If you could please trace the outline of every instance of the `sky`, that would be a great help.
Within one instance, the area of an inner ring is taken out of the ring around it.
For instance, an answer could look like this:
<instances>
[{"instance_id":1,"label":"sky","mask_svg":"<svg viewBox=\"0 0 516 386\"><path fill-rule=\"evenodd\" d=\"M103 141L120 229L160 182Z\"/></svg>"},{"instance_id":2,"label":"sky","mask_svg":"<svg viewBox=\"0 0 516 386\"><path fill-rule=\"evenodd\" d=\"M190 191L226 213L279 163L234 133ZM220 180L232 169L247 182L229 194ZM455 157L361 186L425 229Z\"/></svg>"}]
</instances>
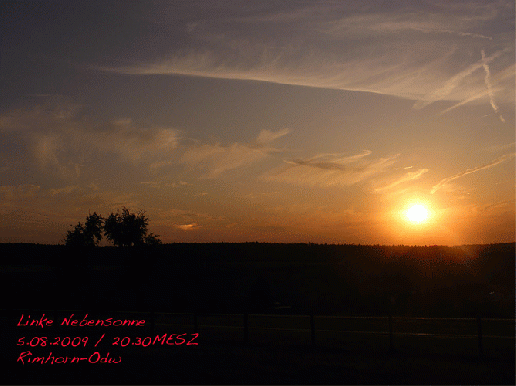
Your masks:
<instances>
[{"instance_id":1,"label":"sky","mask_svg":"<svg viewBox=\"0 0 516 386\"><path fill-rule=\"evenodd\" d=\"M150 221L148 228L165 242L278 242L433 245L515 242L515 10L513 1L256 1L87 1L2 2L0 71L0 242L62 243L67 230L94 211L105 216L126 206L133 212L143 210ZM410 222L405 213L415 203L426 208L429 218L421 223Z\"/></svg>"}]
</instances>

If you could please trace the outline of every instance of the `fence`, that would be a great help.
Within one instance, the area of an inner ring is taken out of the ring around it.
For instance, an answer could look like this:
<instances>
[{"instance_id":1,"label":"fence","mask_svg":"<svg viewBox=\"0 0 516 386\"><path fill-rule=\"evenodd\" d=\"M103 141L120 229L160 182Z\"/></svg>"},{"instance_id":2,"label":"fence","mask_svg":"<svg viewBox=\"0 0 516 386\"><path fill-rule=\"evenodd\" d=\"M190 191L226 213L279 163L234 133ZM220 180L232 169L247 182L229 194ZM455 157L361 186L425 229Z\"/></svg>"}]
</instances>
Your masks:
<instances>
[{"instance_id":1,"label":"fence","mask_svg":"<svg viewBox=\"0 0 516 386\"><path fill-rule=\"evenodd\" d=\"M200 314L121 311L90 314L89 318L102 319L108 317L126 319L145 319L150 335L170 329L187 329L199 334L207 340L241 341L245 344L287 341L307 344L313 346L319 345L324 346L335 342L349 345L353 337L366 336L365 341L371 343L383 339L390 352L402 346L407 337L412 338L449 339L462 340L470 343L464 346L471 352L474 348L480 358L485 357L484 340L493 340L509 342L505 345L514 349L515 329L515 319L473 318L431 318L386 316L382 317L356 316L289 315L263 314ZM49 317L68 316L73 312L77 318L85 316L85 311L63 310L55 310L49 313L44 311ZM429 348L433 344L425 343L422 347ZM37 315L37 310L30 310L33 315ZM21 314L25 310L15 310ZM445 341L446 350L450 347ZM472 345L472 340L477 342Z\"/></svg>"}]
</instances>

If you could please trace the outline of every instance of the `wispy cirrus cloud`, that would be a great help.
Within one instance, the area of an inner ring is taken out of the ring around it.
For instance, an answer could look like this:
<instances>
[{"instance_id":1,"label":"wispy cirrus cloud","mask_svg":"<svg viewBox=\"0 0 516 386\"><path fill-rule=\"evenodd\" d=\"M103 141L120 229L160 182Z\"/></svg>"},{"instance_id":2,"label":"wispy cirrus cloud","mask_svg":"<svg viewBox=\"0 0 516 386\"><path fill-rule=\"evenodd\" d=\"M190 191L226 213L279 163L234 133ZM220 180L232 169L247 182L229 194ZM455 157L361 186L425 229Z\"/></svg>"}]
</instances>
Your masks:
<instances>
[{"instance_id":1,"label":"wispy cirrus cloud","mask_svg":"<svg viewBox=\"0 0 516 386\"><path fill-rule=\"evenodd\" d=\"M115 154L122 162L143 165L169 160L178 145L180 137L177 130L169 128L142 128L135 126L129 118L119 119L100 125L85 121L80 115L81 106L54 96L46 101L23 108L13 109L0 115L0 132L6 140L24 144L25 153L22 159L30 159L41 171L58 178L70 180L77 179L80 175L85 163L90 162L95 156L100 159L109 154Z\"/></svg>"},{"instance_id":2,"label":"wispy cirrus cloud","mask_svg":"<svg viewBox=\"0 0 516 386\"><path fill-rule=\"evenodd\" d=\"M275 132L265 129L261 131L256 139L257 144L264 145L268 144L269 143L290 133L291 130L288 128L284 128Z\"/></svg>"},{"instance_id":3,"label":"wispy cirrus cloud","mask_svg":"<svg viewBox=\"0 0 516 386\"><path fill-rule=\"evenodd\" d=\"M180 162L192 166L203 169L207 171L203 176L203 178L211 179L216 178L226 171L236 169L253 163L263 159L267 156L267 152L263 151L262 149L250 147L244 144L235 143L229 146L223 146L219 144L198 146L190 149L185 152Z\"/></svg>"},{"instance_id":4,"label":"wispy cirrus cloud","mask_svg":"<svg viewBox=\"0 0 516 386\"><path fill-rule=\"evenodd\" d=\"M514 63L513 31L514 21L510 17L515 5L508 1L479 5L462 2L451 5L421 3L417 6L401 3L392 8L365 1L358 4L346 2L337 3L319 2L311 4L289 2L284 4L247 2L247 7L254 7L256 12L241 11L232 8L223 13L200 12L198 17L186 13L181 34L186 37L179 49L163 41L163 52L156 52L154 59L125 60L126 65L112 66L92 66L96 69L126 74L176 74L231 79L251 80L345 90L366 91L403 97L420 101L414 106L421 107L438 100L462 101L481 91L485 86L476 70L483 67L483 62L471 57L471 52L480 52L487 43L494 45L495 54L486 57L486 63L496 62L496 72L502 71ZM159 19L160 26L175 25L169 21L177 19L180 9L160 3L153 12L153 19ZM513 94L509 85L493 81L492 89L503 89L498 98L507 103ZM507 25L506 29L494 28L493 25ZM217 4L217 10L225 9L225 5ZM474 77L472 81L464 82L466 77Z\"/></svg>"},{"instance_id":5,"label":"wispy cirrus cloud","mask_svg":"<svg viewBox=\"0 0 516 386\"><path fill-rule=\"evenodd\" d=\"M500 85L505 84L509 84L510 80L515 78L516 70L516 65L514 64L499 72L495 75L494 80L489 80L490 88L486 87L482 89L477 90L472 94L465 96L465 99L458 103L442 111L440 115L444 114L450 111L473 101L489 96L493 95L497 93L505 91L505 92L509 91L505 88L500 86L494 87L493 88L493 84ZM509 99L514 98L510 91L509 93L503 99ZM489 71L489 79L492 79L491 74ZM497 109L494 113L498 113ZM514 80L511 82L514 83Z\"/></svg>"},{"instance_id":6,"label":"wispy cirrus cloud","mask_svg":"<svg viewBox=\"0 0 516 386\"><path fill-rule=\"evenodd\" d=\"M509 161L515 157L515 153L508 153L510 154L505 154L489 163L484 165L469 169L446 178L442 180L437 184L432 187L431 194L433 194L440 189L444 187L448 183L469 174L477 172L483 170L491 168L499 164Z\"/></svg>"},{"instance_id":7,"label":"wispy cirrus cloud","mask_svg":"<svg viewBox=\"0 0 516 386\"><path fill-rule=\"evenodd\" d=\"M266 158L272 153L279 150L268 146L271 142L289 133L290 129L282 129L275 132L267 130L262 130L259 134L254 144L248 144L236 143L226 146L220 145L219 143L211 144L197 145L186 150L181 158L180 162L206 171L202 177L209 179L217 178L223 173L227 171L236 169L253 164Z\"/></svg>"},{"instance_id":8,"label":"wispy cirrus cloud","mask_svg":"<svg viewBox=\"0 0 516 386\"><path fill-rule=\"evenodd\" d=\"M62 156L63 151L66 147L66 139L62 136L58 134L36 134L30 138L33 155L41 170L65 179L77 178L80 174L80 168L78 163L69 159L65 160Z\"/></svg>"},{"instance_id":9,"label":"wispy cirrus cloud","mask_svg":"<svg viewBox=\"0 0 516 386\"><path fill-rule=\"evenodd\" d=\"M412 172L408 172L403 176L399 178L387 185L380 188L376 188L374 192L380 192L391 189L403 183L414 180L420 179L423 175L429 171L428 169L419 169L418 171Z\"/></svg>"},{"instance_id":10,"label":"wispy cirrus cloud","mask_svg":"<svg viewBox=\"0 0 516 386\"><path fill-rule=\"evenodd\" d=\"M501 201L489 204L484 206L481 210L484 212L488 212L500 210L505 210L509 207L513 211L514 211L515 205L515 200L513 199L514 200L509 200Z\"/></svg>"},{"instance_id":11,"label":"wispy cirrus cloud","mask_svg":"<svg viewBox=\"0 0 516 386\"><path fill-rule=\"evenodd\" d=\"M147 181L141 181L140 184L147 187L156 188L175 188L188 185L188 183L184 181L174 182L176 181L169 181L162 179L155 179L157 180Z\"/></svg>"},{"instance_id":12,"label":"wispy cirrus cloud","mask_svg":"<svg viewBox=\"0 0 516 386\"><path fill-rule=\"evenodd\" d=\"M449 95L456 89L465 78L471 75L480 68L484 68L492 61L503 54L505 51L498 51L490 57L486 58L483 49L482 52L482 59L470 65L462 71L456 74L446 81L444 85L438 89L433 91L427 95L426 95L424 99L415 103L414 108L423 108L434 102L445 99ZM493 93L488 91L490 96Z\"/></svg>"},{"instance_id":13,"label":"wispy cirrus cloud","mask_svg":"<svg viewBox=\"0 0 516 386\"><path fill-rule=\"evenodd\" d=\"M286 160L287 165L279 167L260 176L260 179L266 181L274 181L290 183L298 185L320 186L324 187L335 186L347 187L365 181L376 176L388 170L391 165L396 162L397 155L373 160L363 159L371 153L368 149L358 154L350 156L345 156L342 154L324 154L305 159Z\"/></svg>"},{"instance_id":14,"label":"wispy cirrus cloud","mask_svg":"<svg viewBox=\"0 0 516 386\"><path fill-rule=\"evenodd\" d=\"M315 156L311 158L307 159L286 160L285 162L289 164L302 166L303 165L321 169L332 170L350 170L349 164L353 163L371 154L371 150L365 150L360 153L355 155L342 157L342 155L338 154L323 154Z\"/></svg>"},{"instance_id":15,"label":"wispy cirrus cloud","mask_svg":"<svg viewBox=\"0 0 516 386\"><path fill-rule=\"evenodd\" d=\"M153 128L151 129L131 127L122 127L108 132L95 134L94 138L90 138L90 144L94 147L103 151L119 154L124 160L135 163L147 162L152 161L156 162L156 159L167 159L178 146L179 142L179 131L169 128Z\"/></svg>"}]
</instances>

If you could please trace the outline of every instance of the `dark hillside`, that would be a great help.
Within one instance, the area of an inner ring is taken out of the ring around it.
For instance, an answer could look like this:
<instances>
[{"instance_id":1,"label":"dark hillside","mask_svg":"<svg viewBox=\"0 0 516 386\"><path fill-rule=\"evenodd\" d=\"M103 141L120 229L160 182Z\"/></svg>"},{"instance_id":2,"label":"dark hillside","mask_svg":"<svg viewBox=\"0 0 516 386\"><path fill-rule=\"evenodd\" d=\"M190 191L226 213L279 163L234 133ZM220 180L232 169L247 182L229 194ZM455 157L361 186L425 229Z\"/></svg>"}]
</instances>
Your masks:
<instances>
[{"instance_id":1,"label":"dark hillside","mask_svg":"<svg viewBox=\"0 0 516 386\"><path fill-rule=\"evenodd\" d=\"M428 247L294 244L264 244L256 243L222 244L170 244L152 248L126 248L104 247L85 250L37 244L2 244L2 281L20 296L7 300L8 308L21 308L50 306L114 308L121 309L154 309L158 311L241 312L289 312L296 313L384 315L390 312L401 315L452 316L470 316L479 314L496 317L514 317L514 244L502 244L456 247Z\"/></svg>"}]
</instances>

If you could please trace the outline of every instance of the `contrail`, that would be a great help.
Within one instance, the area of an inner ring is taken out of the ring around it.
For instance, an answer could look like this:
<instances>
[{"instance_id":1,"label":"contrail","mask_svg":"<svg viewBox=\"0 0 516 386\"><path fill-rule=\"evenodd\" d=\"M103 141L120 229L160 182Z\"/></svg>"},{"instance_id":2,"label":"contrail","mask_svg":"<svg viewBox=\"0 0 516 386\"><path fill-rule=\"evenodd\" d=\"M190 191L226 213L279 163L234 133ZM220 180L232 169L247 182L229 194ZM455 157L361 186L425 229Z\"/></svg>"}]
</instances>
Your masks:
<instances>
[{"instance_id":1,"label":"contrail","mask_svg":"<svg viewBox=\"0 0 516 386\"><path fill-rule=\"evenodd\" d=\"M515 153L509 153L502 156L487 164L470 169L468 169L453 176L444 179L440 181L437 185L433 186L432 191L431 189L431 194L433 194L447 183L451 181L459 178L466 175L482 170L490 168L515 157Z\"/></svg>"},{"instance_id":2,"label":"contrail","mask_svg":"<svg viewBox=\"0 0 516 386\"><path fill-rule=\"evenodd\" d=\"M425 107L437 101L444 99L448 95L454 91L458 86L462 80L476 71L476 70L486 66L490 61L492 61L507 51L505 50L501 50L496 52L491 56L486 58L484 54L482 60L478 61L459 73L450 78L441 88L434 91L426 96L427 100L420 100L416 102L412 107L416 109L420 109ZM473 98L469 100L477 99Z\"/></svg>"},{"instance_id":3,"label":"contrail","mask_svg":"<svg viewBox=\"0 0 516 386\"><path fill-rule=\"evenodd\" d=\"M409 172L404 176L388 185L380 188L375 189L376 193L381 191L390 189L402 183L413 180L418 179L425 173L429 171L429 169L420 169L416 172Z\"/></svg>"},{"instance_id":4,"label":"contrail","mask_svg":"<svg viewBox=\"0 0 516 386\"><path fill-rule=\"evenodd\" d=\"M485 89L481 91L445 110L438 115L442 115L452 110L470 102L485 96L489 94L489 89ZM498 83L505 83L506 79L514 77L516 69L516 65L513 64L504 70L497 74L497 79ZM503 89L501 87L492 89L493 93Z\"/></svg>"},{"instance_id":5,"label":"contrail","mask_svg":"<svg viewBox=\"0 0 516 386\"><path fill-rule=\"evenodd\" d=\"M480 98L486 95L487 94L489 94L489 90L484 90L480 92L467 99L466 99L443 111L438 115L442 115L452 110L468 103L472 101Z\"/></svg>"},{"instance_id":6,"label":"contrail","mask_svg":"<svg viewBox=\"0 0 516 386\"><path fill-rule=\"evenodd\" d=\"M488 92L490 100L491 105L496 114L498 114L502 122L505 122L505 120L501 114L499 114L497 105L495 103L494 99L494 95L490 81L490 71L488 63L487 63L484 50L482 50L481 53L482 57L482 61L483 67L485 71L485 82Z\"/></svg>"}]
</instances>

